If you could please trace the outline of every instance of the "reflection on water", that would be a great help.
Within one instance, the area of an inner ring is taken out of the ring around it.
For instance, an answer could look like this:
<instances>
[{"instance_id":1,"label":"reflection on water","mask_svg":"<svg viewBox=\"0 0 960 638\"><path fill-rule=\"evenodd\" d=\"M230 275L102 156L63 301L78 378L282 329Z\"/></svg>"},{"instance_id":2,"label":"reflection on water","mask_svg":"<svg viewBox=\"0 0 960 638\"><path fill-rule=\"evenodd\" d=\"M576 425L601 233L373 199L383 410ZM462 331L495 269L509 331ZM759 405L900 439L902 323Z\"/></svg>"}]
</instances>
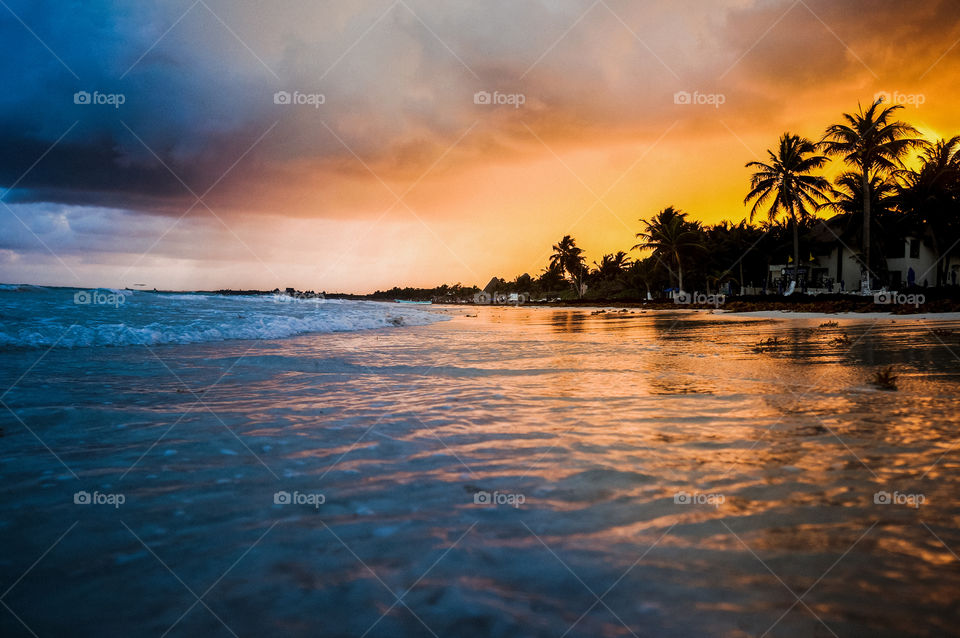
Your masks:
<instances>
[{"instance_id":1,"label":"reflection on water","mask_svg":"<svg viewBox=\"0 0 960 638\"><path fill-rule=\"evenodd\" d=\"M918 320L841 320L838 327L820 327L817 320L738 319L709 313L490 308L443 323L401 330L307 336L271 342L98 349L2 353L0 387L16 386L2 398L3 493L0 514L3 635L126 635L137 633L177 635L485 636L957 636L960 587L958 358L958 337L935 335ZM871 372L894 364L900 390L886 393L869 385ZM73 504L79 491L126 497L121 506ZM774 337L779 345L757 351L756 343Z\"/></svg>"}]
</instances>

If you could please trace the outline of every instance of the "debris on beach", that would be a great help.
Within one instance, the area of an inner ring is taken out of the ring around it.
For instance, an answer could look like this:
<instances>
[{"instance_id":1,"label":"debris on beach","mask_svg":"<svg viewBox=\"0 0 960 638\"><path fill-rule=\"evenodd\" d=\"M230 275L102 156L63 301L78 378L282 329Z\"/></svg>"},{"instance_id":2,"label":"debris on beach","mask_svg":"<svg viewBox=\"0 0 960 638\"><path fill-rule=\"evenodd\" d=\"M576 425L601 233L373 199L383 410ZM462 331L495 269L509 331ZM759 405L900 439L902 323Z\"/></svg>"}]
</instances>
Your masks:
<instances>
[{"instance_id":1,"label":"debris on beach","mask_svg":"<svg viewBox=\"0 0 960 638\"><path fill-rule=\"evenodd\" d=\"M767 339L759 341L754 345L753 350L760 353L778 348L781 344L778 337L771 337Z\"/></svg>"},{"instance_id":2,"label":"debris on beach","mask_svg":"<svg viewBox=\"0 0 960 638\"><path fill-rule=\"evenodd\" d=\"M839 323L835 321L828 321L819 325L819 328L835 328L839 327Z\"/></svg>"},{"instance_id":3,"label":"debris on beach","mask_svg":"<svg viewBox=\"0 0 960 638\"><path fill-rule=\"evenodd\" d=\"M841 335L835 336L831 342L833 345L840 346L848 346L852 345L852 341L846 333L842 333Z\"/></svg>"},{"instance_id":4,"label":"debris on beach","mask_svg":"<svg viewBox=\"0 0 960 638\"><path fill-rule=\"evenodd\" d=\"M893 366L888 366L874 373L871 378L871 383L879 389L889 391L897 391L897 386L896 381L898 377L894 373Z\"/></svg>"},{"instance_id":5,"label":"debris on beach","mask_svg":"<svg viewBox=\"0 0 960 638\"><path fill-rule=\"evenodd\" d=\"M954 331L943 328L938 328L931 331L936 337L948 337L953 335Z\"/></svg>"}]
</instances>

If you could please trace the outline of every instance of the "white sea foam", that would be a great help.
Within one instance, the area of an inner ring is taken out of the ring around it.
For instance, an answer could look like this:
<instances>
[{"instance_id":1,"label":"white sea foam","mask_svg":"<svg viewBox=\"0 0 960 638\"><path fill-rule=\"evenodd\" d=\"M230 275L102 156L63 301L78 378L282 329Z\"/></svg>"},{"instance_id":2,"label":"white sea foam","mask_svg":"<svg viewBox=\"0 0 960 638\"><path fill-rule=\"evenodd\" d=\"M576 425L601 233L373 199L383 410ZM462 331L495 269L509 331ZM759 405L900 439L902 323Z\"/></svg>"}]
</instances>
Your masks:
<instances>
[{"instance_id":1,"label":"white sea foam","mask_svg":"<svg viewBox=\"0 0 960 638\"><path fill-rule=\"evenodd\" d=\"M448 318L436 313L384 303L346 301L278 303L273 297L228 297L215 295L165 294L140 293L124 297L123 304L97 305L95 295L87 295L85 303L76 303L74 289L44 289L35 294L17 292L4 288L0 290L0 348L35 348L182 344L244 339L280 339L307 333L326 333L425 325ZM116 291L125 295L129 291Z\"/></svg>"}]
</instances>

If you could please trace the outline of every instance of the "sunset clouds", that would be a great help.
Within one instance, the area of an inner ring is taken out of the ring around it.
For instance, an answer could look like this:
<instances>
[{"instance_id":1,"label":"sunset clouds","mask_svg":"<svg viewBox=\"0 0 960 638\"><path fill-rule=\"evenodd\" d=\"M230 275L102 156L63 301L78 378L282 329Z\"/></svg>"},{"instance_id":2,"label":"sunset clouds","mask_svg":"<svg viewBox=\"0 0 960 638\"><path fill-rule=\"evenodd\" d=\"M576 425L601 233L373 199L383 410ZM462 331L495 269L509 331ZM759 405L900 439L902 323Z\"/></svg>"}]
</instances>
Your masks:
<instances>
[{"instance_id":1,"label":"sunset clouds","mask_svg":"<svg viewBox=\"0 0 960 638\"><path fill-rule=\"evenodd\" d=\"M482 283L494 273L509 276L541 268L543 253L562 234L574 233L592 259L632 244L638 218L672 203L707 221L743 218L744 166L788 130L816 138L839 113L884 91L910 105L903 115L931 136L960 134L955 108L960 10L956 3L852 0L633 2L627 0L531 2L231 2L95 3L8 2L0 13L5 91L0 100L0 182L8 208L0 206L0 272L3 280L42 279L45 283L127 285L148 277L151 287L245 286L367 290L398 284ZM123 105L76 102L76 93L123 95ZM474 99L478 92L523 98L497 104Z\"/></svg>"}]
</instances>

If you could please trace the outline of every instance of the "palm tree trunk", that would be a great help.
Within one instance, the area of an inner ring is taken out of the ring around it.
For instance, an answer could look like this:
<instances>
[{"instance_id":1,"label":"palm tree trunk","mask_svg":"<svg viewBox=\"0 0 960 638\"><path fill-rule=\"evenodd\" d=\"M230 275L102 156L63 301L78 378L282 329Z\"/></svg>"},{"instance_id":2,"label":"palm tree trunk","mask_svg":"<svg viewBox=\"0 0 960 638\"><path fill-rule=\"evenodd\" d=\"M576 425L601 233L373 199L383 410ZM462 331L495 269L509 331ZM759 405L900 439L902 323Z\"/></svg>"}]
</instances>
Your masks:
<instances>
[{"instance_id":1,"label":"palm tree trunk","mask_svg":"<svg viewBox=\"0 0 960 638\"><path fill-rule=\"evenodd\" d=\"M680 292L684 292L683 291L682 266L679 255L676 251L675 256L677 261L678 269L678 287Z\"/></svg>"},{"instance_id":2,"label":"palm tree trunk","mask_svg":"<svg viewBox=\"0 0 960 638\"><path fill-rule=\"evenodd\" d=\"M869 184L868 171L865 166L862 173L863 206L864 210L863 227L863 247L864 262L868 275L868 282L870 281L871 263L871 239L870 234L871 218L870 186Z\"/></svg>"},{"instance_id":3,"label":"palm tree trunk","mask_svg":"<svg viewBox=\"0 0 960 638\"><path fill-rule=\"evenodd\" d=\"M794 266L794 280L798 288L800 284L799 277L799 239L798 220L795 215L792 215L793 227Z\"/></svg>"},{"instance_id":4,"label":"palm tree trunk","mask_svg":"<svg viewBox=\"0 0 960 638\"><path fill-rule=\"evenodd\" d=\"M934 255L937 260L935 269L936 287L940 287L946 283L947 267L949 260L949 256L941 256L940 251L940 242L938 242L936 233L934 233L932 240Z\"/></svg>"}]
</instances>

